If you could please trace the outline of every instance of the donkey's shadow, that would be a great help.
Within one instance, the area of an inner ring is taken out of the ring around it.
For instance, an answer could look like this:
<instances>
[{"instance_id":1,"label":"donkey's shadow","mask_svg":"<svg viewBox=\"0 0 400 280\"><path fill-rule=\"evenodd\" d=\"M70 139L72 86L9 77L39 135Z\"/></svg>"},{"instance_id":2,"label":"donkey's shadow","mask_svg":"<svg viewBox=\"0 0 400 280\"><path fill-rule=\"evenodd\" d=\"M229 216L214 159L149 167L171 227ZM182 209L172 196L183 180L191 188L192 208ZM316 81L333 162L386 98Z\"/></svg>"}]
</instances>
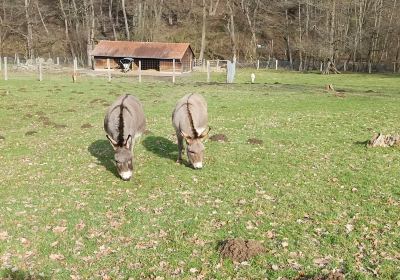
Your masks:
<instances>
[{"instance_id":1,"label":"donkey's shadow","mask_svg":"<svg viewBox=\"0 0 400 280\"><path fill-rule=\"evenodd\" d=\"M158 136L147 136L142 142L142 143L146 150L151 152L161 157L169 159L173 161L176 161L178 153L178 148L177 144L174 143L168 139Z\"/></svg>"},{"instance_id":2,"label":"donkey's shadow","mask_svg":"<svg viewBox=\"0 0 400 280\"><path fill-rule=\"evenodd\" d=\"M109 171L115 175L117 177L119 177L114 163L113 162L114 156L114 152L108 140L95 140L88 148L88 150L92 156L96 157L99 162Z\"/></svg>"}]
</instances>

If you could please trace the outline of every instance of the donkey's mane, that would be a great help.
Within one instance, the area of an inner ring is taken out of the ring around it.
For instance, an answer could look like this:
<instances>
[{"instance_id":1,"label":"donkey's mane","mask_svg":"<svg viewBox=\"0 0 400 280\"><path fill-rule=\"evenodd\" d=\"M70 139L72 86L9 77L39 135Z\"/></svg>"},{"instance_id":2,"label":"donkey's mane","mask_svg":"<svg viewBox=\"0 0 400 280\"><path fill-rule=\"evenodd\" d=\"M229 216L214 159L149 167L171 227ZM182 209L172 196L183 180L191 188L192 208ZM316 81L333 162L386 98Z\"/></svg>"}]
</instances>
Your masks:
<instances>
[{"instance_id":1,"label":"donkey's mane","mask_svg":"<svg viewBox=\"0 0 400 280\"><path fill-rule=\"evenodd\" d=\"M194 94L192 93L187 99L186 106L187 104L187 114L188 112L189 121L191 128L193 134L195 139L199 137L199 136L194 126L193 118L190 110L189 105L192 105L189 102L189 98Z\"/></svg>"},{"instance_id":2,"label":"donkey's mane","mask_svg":"<svg viewBox=\"0 0 400 280\"><path fill-rule=\"evenodd\" d=\"M129 95L125 95L125 96L122 100L120 105L119 106L120 110L119 115L118 132L118 136L117 143L120 147L124 146L124 141L125 143L124 136L124 122L123 113L123 109L126 108L123 103L128 96Z\"/></svg>"}]
</instances>

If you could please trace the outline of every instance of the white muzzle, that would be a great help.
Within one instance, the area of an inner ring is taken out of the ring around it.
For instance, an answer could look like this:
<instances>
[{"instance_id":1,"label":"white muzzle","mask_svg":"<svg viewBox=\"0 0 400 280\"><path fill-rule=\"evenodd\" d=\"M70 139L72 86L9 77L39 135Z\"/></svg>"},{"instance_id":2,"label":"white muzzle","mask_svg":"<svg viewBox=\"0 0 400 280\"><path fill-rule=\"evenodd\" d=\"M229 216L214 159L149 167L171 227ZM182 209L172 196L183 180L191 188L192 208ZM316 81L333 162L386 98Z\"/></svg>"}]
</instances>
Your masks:
<instances>
[{"instance_id":1,"label":"white muzzle","mask_svg":"<svg viewBox=\"0 0 400 280\"><path fill-rule=\"evenodd\" d=\"M123 180L128 180L130 179L132 175L132 171L125 171L124 173L123 171L120 175Z\"/></svg>"},{"instance_id":2,"label":"white muzzle","mask_svg":"<svg viewBox=\"0 0 400 280\"><path fill-rule=\"evenodd\" d=\"M197 162L193 164L194 168L197 169L201 169L203 167L202 162Z\"/></svg>"}]
</instances>

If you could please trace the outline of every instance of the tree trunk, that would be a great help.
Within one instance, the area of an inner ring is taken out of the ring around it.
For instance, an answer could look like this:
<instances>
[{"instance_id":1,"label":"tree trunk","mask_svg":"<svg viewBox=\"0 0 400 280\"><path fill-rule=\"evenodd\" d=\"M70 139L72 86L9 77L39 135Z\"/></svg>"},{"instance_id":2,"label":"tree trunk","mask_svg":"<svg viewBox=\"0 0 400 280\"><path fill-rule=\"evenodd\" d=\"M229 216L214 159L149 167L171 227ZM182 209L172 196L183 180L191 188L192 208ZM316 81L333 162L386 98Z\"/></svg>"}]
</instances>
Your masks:
<instances>
[{"instance_id":1,"label":"tree trunk","mask_svg":"<svg viewBox=\"0 0 400 280\"><path fill-rule=\"evenodd\" d=\"M201 43L201 47L199 56L199 60L202 61L203 61L205 49L206 41L206 26L207 16L206 5L205 0L203 0L203 10L202 27Z\"/></svg>"},{"instance_id":2,"label":"tree trunk","mask_svg":"<svg viewBox=\"0 0 400 280\"><path fill-rule=\"evenodd\" d=\"M233 61L235 64L237 57L237 50L235 32L234 17L234 13L232 5L230 0L228 0L227 4L228 6L229 11L229 15L228 30L229 31L232 44L232 53Z\"/></svg>"},{"instance_id":3,"label":"tree trunk","mask_svg":"<svg viewBox=\"0 0 400 280\"><path fill-rule=\"evenodd\" d=\"M121 0L122 10L124 19L125 27L126 36L127 40L130 40L130 35L128 22L126 12L125 4L125 0Z\"/></svg>"},{"instance_id":4,"label":"tree trunk","mask_svg":"<svg viewBox=\"0 0 400 280\"><path fill-rule=\"evenodd\" d=\"M113 36L114 40L118 40L118 38L116 32L115 25L112 13L113 4L113 0L109 0L109 18L111 25L113 33Z\"/></svg>"},{"instance_id":5,"label":"tree trunk","mask_svg":"<svg viewBox=\"0 0 400 280\"><path fill-rule=\"evenodd\" d=\"M60 7L64 20L65 35L67 47L69 46L70 47L70 51L73 58L75 57L75 53L72 45L70 41L69 35L68 24L68 19L63 6L63 0L59 0L60 6Z\"/></svg>"},{"instance_id":6,"label":"tree trunk","mask_svg":"<svg viewBox=\"0 0 400 280\"><path fill-rule=\"evenodd\" d=\"M26 35L27 43L27 50L28 52L27 57L31 59L33 59L33 40L32 23L30 17L30 11L29 13L30 6L30 2L29 0L25 0L25 15L27 27L27 37Z\"/></svg>"}]
</instances>

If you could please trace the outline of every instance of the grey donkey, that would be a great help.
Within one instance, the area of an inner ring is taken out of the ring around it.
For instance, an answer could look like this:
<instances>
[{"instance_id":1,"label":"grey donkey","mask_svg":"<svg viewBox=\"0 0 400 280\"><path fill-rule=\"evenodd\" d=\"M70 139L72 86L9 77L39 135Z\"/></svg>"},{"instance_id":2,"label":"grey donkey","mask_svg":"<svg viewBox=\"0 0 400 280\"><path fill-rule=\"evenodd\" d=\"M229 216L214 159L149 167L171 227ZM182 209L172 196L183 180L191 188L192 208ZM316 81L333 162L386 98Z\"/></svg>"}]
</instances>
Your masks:
<instances>
[{"instance_id":1,"label":"grey donkey","mask_svg":"<svg viewBox=\"0 0 400 280\"><path fill-rule=\"evenodd\" d=\"M175 129L178 142L178 151L179 153L177 163L182 162L183 139L185 139L186 145L186 150L189 163L196 169L203 168L204 152L205 148L203 142L206 138L210 130L208 123L207 104L205 99L200 94L187 94L178 101L172 114L172 124Z\"/></svg>"},{"instance_id":2,"label":"grey donkey","mask_svg":"<svg viewBox=\"0 0 400 280\"><path fill-rule=\"evenodd\" d=\"M117 170L123 180L128 180L132 177L134 161L133 158L133 149L136 139L141 136L144 131L145 131L146 123L144 112L140 101L135 97L131 95L122 95L108 108L104 121L104 129L107 134L106 136L113 148L115 153L115 159Z\"/></svg>"}]
</instances>

